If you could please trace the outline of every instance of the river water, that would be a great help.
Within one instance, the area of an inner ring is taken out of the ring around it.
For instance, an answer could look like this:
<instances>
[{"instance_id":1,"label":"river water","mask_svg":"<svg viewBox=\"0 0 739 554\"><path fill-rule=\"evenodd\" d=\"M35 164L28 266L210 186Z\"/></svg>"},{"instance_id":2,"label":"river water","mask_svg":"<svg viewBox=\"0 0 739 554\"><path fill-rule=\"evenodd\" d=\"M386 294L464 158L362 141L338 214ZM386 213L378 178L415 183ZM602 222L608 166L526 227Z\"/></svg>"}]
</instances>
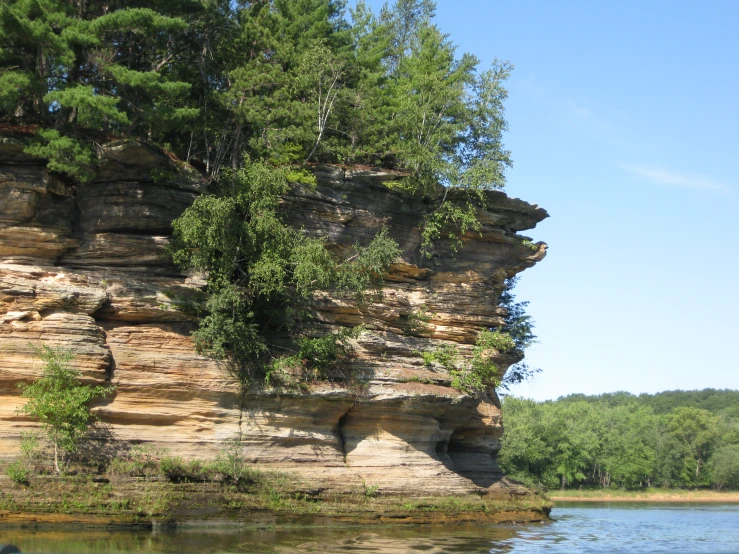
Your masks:
<instances>
[{"instance_id":1,"label":"river water","mask_svg":"<svg viewBox=\"0 0 739 554\"><path fill-rule=\"evenodd\" d=\"M68 530L57 528L0 528L0 543L13 543L24 552L135 553L188 553L374 553L450 553L549 552L553 553L594 552L638 553L643 552L730 552L739 553L739 505L699 504L593 504L560 503L552 512L553 522L537 524L464 527L371 527L357 528L335 527L247 530L212 527L190 528L166 532L136 531Z\"/></svg>"}]
</instances>

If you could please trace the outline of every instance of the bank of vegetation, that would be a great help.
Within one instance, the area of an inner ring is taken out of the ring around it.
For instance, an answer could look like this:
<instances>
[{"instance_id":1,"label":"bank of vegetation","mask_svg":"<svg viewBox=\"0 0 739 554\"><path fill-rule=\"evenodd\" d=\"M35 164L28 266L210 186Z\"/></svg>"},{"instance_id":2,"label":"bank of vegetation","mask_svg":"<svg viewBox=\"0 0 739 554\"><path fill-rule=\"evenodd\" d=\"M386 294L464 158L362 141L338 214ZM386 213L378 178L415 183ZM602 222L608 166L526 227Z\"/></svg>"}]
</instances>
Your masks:
<instances>
[{"instance_id":1,"label":"bank of vegetation","mask_svg":"<svg viewBox=\"0 0 739 554\"><path fill-rule=\"evenodd\" d=\"M334 517L345 523L373 524L382 523L443 523L449 516L455 521L522 521L546 519L550 504L547 500L535 495L501 498L489 498L471 494L467 495L428 496L421 493L411 496L389 494L376 485L357 478L340 486L312 482L290 472L262 470L244 460L241 447L236 443L227 443L215 460L184 460L167 452L136 446L119 452L104 465L80 455L69 458L62 472L57 474L50 467L47 459L37 458L24 480L12 482L0 476L0 522L10 523L37 522L78 522L92 524L149 524L153 521L183 523L189 519L217 518L258 526L261 516L279 515L288 518L302 516L301 523L307 523L305 516Z\"/></svg>"},{"instance_id":2,"label":"bank of vegetation","mask_svg":"<svg viewBox=\"0 0 739 554\"><path fill-rule=\"evenodd\" d=\"M623 489L633 491L652 489L694 489L739 490L739 391L706 389L701 391L669 391L653 395L643 394L638 396L623 392L589 396L577 394L542 402L512 397L505 398L503 404L505 435L499 461L507 474L528 484L542 488L579 491L586 489Z\"/></svg>"}]
</instances>

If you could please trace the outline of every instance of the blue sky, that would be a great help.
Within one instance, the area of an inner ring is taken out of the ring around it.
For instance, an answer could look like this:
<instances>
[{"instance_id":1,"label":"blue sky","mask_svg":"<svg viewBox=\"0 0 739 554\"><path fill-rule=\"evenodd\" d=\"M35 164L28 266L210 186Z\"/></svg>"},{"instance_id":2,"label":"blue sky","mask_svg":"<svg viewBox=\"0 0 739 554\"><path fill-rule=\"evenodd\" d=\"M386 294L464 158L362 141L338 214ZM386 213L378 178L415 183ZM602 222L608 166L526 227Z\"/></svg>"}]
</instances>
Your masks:
<instances>
[{"instance_id":1,"label":"blue sky","mask_svg":"<svg viewBox=\"0 0 739 554\"><path fill-rule=\"evenodd\" d=\"M529 300L540 342L526 355L530 365L544 369L532 382L518 387L513 393L542 400L580 391L589 394L625 390L635 393L677 389L739 388L739 264L737 255L739 168L739 95L739 2L563 2L439 0L436 22L463 51L472 52L487 64L496 56L516 65L509 83L507 147L512 151L515 166L509 171L507 193L546 208L552 216L530 234L550 244L547 259L523 274L516 290L519 300ZM382 2L368 2L377 11Z\"/></svg>"}]
</instances>

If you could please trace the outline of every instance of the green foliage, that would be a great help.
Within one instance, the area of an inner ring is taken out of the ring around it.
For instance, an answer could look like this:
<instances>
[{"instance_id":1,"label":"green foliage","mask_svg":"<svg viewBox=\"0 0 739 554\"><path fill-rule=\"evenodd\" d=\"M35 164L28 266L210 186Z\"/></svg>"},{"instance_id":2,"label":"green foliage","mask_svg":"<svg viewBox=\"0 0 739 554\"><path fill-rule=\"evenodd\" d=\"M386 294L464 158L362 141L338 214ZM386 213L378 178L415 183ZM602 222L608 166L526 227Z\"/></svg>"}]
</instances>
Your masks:
<instances>
[{"instance_id":1,"label":"green foliage","mask_svg":"<svg viewBox=\"0 0 739 554\"><path fill-rule=\"evenodd\" d=\"M430 255L434 239L451 238L458 247L465 232L480 230L477 211L485 206L485 190L503 188L511 154L503 147L505 87L511 65L497 60L486 70L472 54L462 54L433 21L435 6L430 0L398 0L375 14L361 1L348 14L343 0L294 0L157 2L147 7L134 3L59 2L55 0L7 0L0 8L0 104L8 118L54 128L55 137L39 134L39 143L28 151L50 158L50 168L84 181L91 169L90 143L107 134L153 141L169 146L184 159L201 165L214 181L224 169L238 170L244 158L264 160L272 166L285 166L289 180L309 183L313 180L304 167L305 162L359 164L393 167L408 174L400 185L421 195L434 194L439 183L458 194L444 196L440 206L427 216L423 233L424 247Z\"/></svg>"},{"instance_id":2,"label":"green foliage","mask_svg":"<svg viewBox=\"0 0 739 554\"><path fill-rule=\"evenodd\" d=\"M437 363L449 371L456 370L460 355L458 347L452 344L444 344L429 352L420 352L426 366L430 366L434 363Z\"/></svg>"},{"instance_id":3,"label":"green foliage","mask_svg":"<svg viewBox=\"0 0 739 554\"><path fill-rule=\"evenodd\" d=\"M83 385L79 383L79 372L68 364L74 359L70 350L55 349L43 344L41 348L33 347L36 356L44 362L42 377L30 384L19 383L24 398L29 399L18 411L27 415L40 423L54 449L56 470L60 471L59 461L63 464L65 456L76 451L81 441L96 418L90 411L89 404L92 400L109 394L115 389L108 387Z\"/></svg>"},{"instance_id":4,"label":"green foliage","mask_svg":"<svg viewBox=\"0 0 739 554\"><path fill-rule=\"evenodd\" d=\"M165 453L151 448L151 447L139 445L133 445L129 451L113 459L108 466L107 473L112 476L126 476L147 477L156 476L159 472L159 458Z\"/></svg>"},{"instance_id":5,"label":"green foliage","mask_svg":"<svg viewBox=\"0 0 739 554\"><path fill-rule=\"evenodd\" d=\"M510 336L497 330L493 331L483 329L478 335L469 364L465 367L449 370L452 377L451 386L466 393L471 394L484 391L488 385L497 386L501 383L498 375L499 369L492 359L497 353L504 353L513 348L514 343Z\"/></svg>"},{"instance_id":6,"label":"green foliage","mask_svg":"<svg viewBox=\"0 0 739 554\"><path fill-rule=\"evenodd\" d=\"M719 437L718 430L719 418L704 410L688 407L679 407L664 417L664 430L687 455L683 456L683 464L674 472L667 473L662 476L665 481L678 482L700 485L709 484L706 474L700 475L711 454Z\"/></svg>"},{"instance_id":7,"label":"green foliage","mask_svg":"<svg viewBox=\"0 0 739 554\"><path fill-rule=\"evenodd\" d=\"M95 128L100 127L107 121L123 124L130 124L129 119L125 113L120 112L117 108L121 98L98 95L92 86L78 85L68 88L53 91L45 95L43 99L47 104L63 106L76 110L76 116L79 124L85 127Z\"/></svg>"},{"instance_id":8,"label":"green foliage","mask_svg":"<svg viewBox=\"0 0 739 554\"><path fill-rule=\"evenodd\" d=\"M154 168L150 173L151 178L154 183L158 183L170 181L174 180L177 176L176 172L170 169L158 168Z\"/></svg>"},{"instance_id":9,"label":"green foliage","mask_svg":"<svg viewBox=\"0 0 739 554\"><path fill-rule=\"evenodd\" d=\"M464 202L445 201L437 208L425 217L421 234L422 238L421 248L423 253L428 257L432 257L434 241L441 237L449 239L452 243L452 250L456 252L463 245L462 238L468 231L480 232L482 227L477 215L478 211L483 204L484 196L480 195L474 196L469 194Z\"/></svg>"},{"instance_id":10,"label":"green foliage","mask_svg":"<svg viewBox=\"0 0 739 554\"><path fill-rule=\"evenodd\" d=\"M54 127L55 137L43 129L38 133L41 144L31 147L28 152L50 158L49 168L83 180L90 172L89 139L80 139L80 130L112 132L143 138L163 137L166 132L181 132L180 126L198 115L199 110L183 101L190 91L191 83L173 79L172 69L189 23L178 16L196 17L195 3L158 3L157 9L134 7L122 2L104 4L97 2L61 2L54 0L7 0L0 9L0 104L17 119Z\"/></svg>"},{"instance_id":11,"label":"green foliage","mask_svg":"<svg viewBox=\"0 0 739 554\"><path fill-rule=\"evenodd\" d=\"M21 432L21 438L20 449L22 457L29 465L31 465L39 461L41 454L40 449L39 434L35 431L28 432Z\"/></svg>"},{"instance_id":12,"label":"green foliage","mask_svg":"<svg viewBox=\"0 0 739 554\"><path fill-rule=\"evenodd\" d=\"M739 444L728 444L717 449L713 455L710 462L710 469L712 476L712 483L717 489L726 488L739 489Z\"/></svg>"},{"instance_id":13,"label":"green foliage","mask_svg":"<svg viewBox=\"0 0 739 554\"><path fill-rule=\"evenodd\" d=\"M507 280L499 298L499 305L506 309L505 323L501 331L512 339L514 347L510 349L522 354L530 346L536 342L536 336L533 332L534 323L530 315L525 312L529 302L516 302L513 290L519 278L515 277ZM501 392L509 391L511 386L531 379L536 374L542 371L538 368L532 369L526 363L522 361L510 366L500 384Z\"/></svg>"},{"instance_id":14,"label":"green foliage","mask_svg":"<svg viewBox=\"0 0 739 554\"><path fill-rule=\"evenodd\" d=\"M339 290L351 293L360 301L364 300L364 295L367 290L375 291L371 298L377 298L381 284L390 267L397 259L400 254L396 241L389 236L386 228L383 228L365 248L356 243L354 249L356 254L337 266L335 279Z\"/></svg>"},{"instance_id":15,"label":"green foliage","mask_svg":"<svg viewBox=\"0 0 739 554\"><path fill-rule=\"evenodd\" d=\"M491 359L497 354L504 353L516 347L513 340L509 335L498 330L492 331L484 329L480 331L471 355L466 361L455 344L446 344L439 346L431 352L418 352L423 359L426 366L437 363L446 369L450 374L452 387L465 393L472 394L483 392L488 385L496 386L500 384L498 377L499 369Z\"/></svg>"},{"instance_id":16,"label":"green foliage","mask_svg":"<svg viewBox=\"0 0 739 554\"><path fill-rule=\"evenodd\" d=\"M444 345L431 352L420 352L426 366L436 362L448 370L451 376L451 387L470 394L482 392L489 385L493 385L501 392L507 391L513 385L530 379L539 369L532 370L523 361L512 365L501 379L500 370L493 361L494 355L507 354L522 357L525 349L535 342L532 318L524 311L529 302L516 302L512 290L516 283L516 279L511 279L506 282L505 287L499 298L500 306L506 308L505 324L500 328L492 330L484 329L480 331L470 357L464 364L460 363L461 355L456 345Z\"/></svg>"},{"instance_id":17,"label":"green foliage","mask_svg":"<svg viewBox=\"0 0 739 554\"><path fill-rule=\"evenodd\" d=\"M21 457L9 464L6 471L9 478L17 484L29 484L29 480L35 468L35 464L41 460L41 456L38 433L34 431L21 433L21 441L20 445Z\"/></svg>"},{"instance_id":18,"label":"green foliage","mask_svg":"<svg viewBox=\"0 0 739 554\"><path fill-rule=\"evenodd\" d=\"M59 131L51 129L42 129L37 132L35 140L25 149L27 153L48 159L48 166L50 170L66 174L82 182L89 180L92 176L93 154L89 147L73 137L61 135Z\"/></svg>"},{"instance_id":19,"label":"green foliage","mask_svg":"<svg viewBox=\"0 0 739 554\"><path fill-rule=\"evenodd\" d=\"M358 326L353 328L344 328L335 333L329 333L320 337L310 337L302 336L297 338L298 353L293 355L276 357L267 368L264 380L265 384L271 386L289 388L300 387L312 382L325 381L339 381L346 382L350 380L351 376L342 370L341 363L350 356L352 350L350 340L356 338L365 330L363 326Z\"/></svg>"},{"instance_id":20,"label":"green foliage","mask_svg":"<svg viewBox=\"0 0 739 554\"><path fill-rule=\"evenodd\" d=\"M6 70L0 73L0 112L5 113L15 113L18 109L25 90L30 88L32 80L32 76L27 72L15 70Z\"/></svg>"},{"instance_id":21,"label":"green foliage","mask_svg":"<svg viewBox=\"0 0 739 554\"><path fill-rule=\"evenodd\" d=\"M252 469L248 468L243 452L244 448L239 440L233 439L227 441L216 459L215 465L222 475L222 480L226 483L239 487L244 485L246 481L255 481L256 472Z\"/></svg>"},{"instance_id":22,"label":"green foliage","mask_svg":"<svg viewBox=\"0 0 739 554\"><path fill-rule=\"evenodd\" d=\"M406 335L418 337L423 336L427 331L429 326L428 325L432 318L433 314L429 313L427 305L423 305L417 310L413 310L401 323L403 331Z\"/></svg>"},{"instance_id":23,"label":"green foliage","mask_svg":"<svg viewBox=\"0 0 739 554\"><path fill-rule=\"evenodd\" d=\"M625 488L630 489L653 486L680 487L712 486L720 488L739 486L734 479L734 473L739 464L734 456L739 439L736 420L723 414L724 401L732 398L734 391L681 391L680 395L674 394L670 398L685 401L690 398L709 398L722 416L695 407L675 405L668 413L656 413L650 403L663 408L665 394L633 396L627 393L615 393L596 396L571 395L555 401L538 402L510 397L503 399L503 414L506 431L499 460L506 473L531 484L550 488L584 486Z\"/></svg>"},{"instance_id":24,"label":"green foliage","mask_svg":"<svg viewBox=\"0 0 739 554\"><path fill-rule=\"evenodd\" d=\"M245 384L263 379L269 373L269 381L278 380L290 367L301 366L312 375L325 377L338 360L348 354L347 341L357 335L357 331L348 330L321 338L308 338L311 315L309 301L315 291L334 287L361 300L368 288L377 289L389 267L399 254L396 242L383 229L367 246L355 245L355 254L344 260L335 260L325 247L322 240L308 237L286 226L278 212L280 197L289 187L286 169L273 167L261 162L253 162L234 172L225 172L216 194L200 196L173 224L174 235L170 251L175 262L182 267L208 272L208 287L205 314L193 336L199 351L216 358L231 360L235 365L239 379Z\"/></svg>"},{"instance_id":25,"label":"green foliage","mask_svg":"<svg viewBox=\"0 0 739 554\"><path fill-rule=\"evenodd\" d=\"M374 498L378 496L380 487L376 484L372 485L367 485L364 480L362 482L364 491L363 492L365 498Z\"/></svg>"},{"instance_id":26,"label":"green foliage","mask_svg":"<svg viewBox=\"0 0 739 554\"><path fill-rule=\"evenodd\" d=\"M681 390L667 391L651 394L636 395L623 391L592 396L580 394L574 394L562 397L561 401L583 401L611 406L630 404L637 404L650 407L657 414L666 414L680 407L691 407L706 410L718 415L724 414L729 417L739 418L739 411L735 410L739 404L739 391L727 389L708 389L685 391Z\"/></svg>"},{"instance_id":27,"label":"green foliage","mask_svg":"<svg viewBox=\"0 0 739 554\"><path fill-rule=\"evenodd\" d=\"M6 472L7 476L14 482L18 484L28 484L30 475L30 473L28 469L24 463L20 461L14 461L8 465Z\"/></svg>"},{"instance_id":28,"label":"green foliage","mask_svg":"<svg viewBox=\"0 0 739 554\"><path fill-rule=\"evenodd\" d=\"M39 435L38 431L32 431L28 432L22 432L20 445L21 457L10 464L7 470L8 477L15 482L21 484L29 484L29 479L35 470L37 465L42 459L42 452L40 448Z\"/></svg>"},{"instance_id":29,"label":"green foliage","mask_svg":"<svg viewBox=\"0 0 739 554\"><path fill-rule=\"evenodd\" d=\"M185 461L180 457L167 455L161 458L159 465L161 473L170 480L174 482L202 482L211 480L210 470L210 466L198 460Z\"/></svg>"},{"instance_id":30,"label":"green foliage","mask_svg":"<svg viewBox=\"0 0 739 554\"><path fill-rule=\"evenodd\" d=\"M517 346L513 338L508 334L498 329L492 331L486 329L481 331L478 335L474 352L474 359L479 361L476 363L484 363L484 357L486 352L492 348L502 353L505 353L516 348Z\"/></svg>"},{"instance_id":31,"label":"green foliage","mask_svg":"<svg viewBox=\"0 0 739 554\"><path fill-rule=\"evenodd\" d=\"M240 491L245 491L256 485L264 484L266 480L264 475L257 469L249 466L244 456L244 447L238 439L224 441L224 446L214 461L185 460L180 457L163 453L155 463L156 471L171 481L176 482L215 482L232 487Z\"/></svg>"},{"instance_id":32,"label":"green foliage","mask_svg":"<svg viewBox=\"0 0 739 554\"><path fill-rule=\"evenodd\" d=\"M549 422L545 419L543 405L532 400L507 397L503 401L505 434L502 441L503 447L498 456L498 461L506 474L531 486L557 486L557 478L553 471L554 441L549 438Z\"/></svg>"},{"instance_id":33,"label":"green foliage","mask_svg":"<svg viewBox=\"0 0 739 554\"><path fill-rule=\"evenodd\" d=\"M516 302L516 296L512 293L519 278L515 277L506 281L504 288L499 297L499 306L506 309L505 323L501 330L512 339L516 350L523 352L530 346L536 343L536 337L533 333L534 323L530 315L526 314L526 309L529 303L528 301L520 302Z\"/></svg>"},{"instance_id":34,"label":"green foliage","mask_svg":"<svg viewBox=\"0 0 739 554\"><path fill-rule=\"evenodd\" d=\"M48 159L50 168L81 182L90 178L94 169L93 143L113 135L157 142L206 171L215 193L202 196L175 222L171 254L180 267L208 272L208 289L205 301L173 304L202 317L194 338L199 352L233 362L242 383L260 381L268 371L277 376L296 364L314 375L328 372L305 366L305 353L313 347L319 360L329 347L344 357L345 339L336 337L311 347L309 299L318 290L334 289L363 303L376 300L382 279L397 255L397 245L384 229L369 244L358 244L348 259L336 260L320 241L290 229L280 219L277 206L289 183L316 184L306 163L366 164L399 169L406 177L396 185L421 196L436 196L441 183L445 194L423 221L423 249L431 256L436 239L450 240L456 249L465 234L481 230L478 213L487 206L485 191L503 188L511 154L503 146L505 83L513 67L497 60L487 69L472 55L460 52L434 21L435 5L431 0L396 0L376 14L361 0L347 13L344 0L285 0L129 3L61 2L54 0L8 0L0 6L0 103L8 120L39 123L37 138L26 151ZM461 368L455 382L466 390L478 390L496 375L496 368L480 353L469 367ZM519 304L512 304L510 322L504 330L522 351L533 339L530 322ZM408 333L423 334L424 313L408 317ZM509 372L514 383L532 373L523 365ZM155 182L169 179L164 171L151 175ZM331 356L318 364L337 366Z\"/></svg>"}]
</instances>

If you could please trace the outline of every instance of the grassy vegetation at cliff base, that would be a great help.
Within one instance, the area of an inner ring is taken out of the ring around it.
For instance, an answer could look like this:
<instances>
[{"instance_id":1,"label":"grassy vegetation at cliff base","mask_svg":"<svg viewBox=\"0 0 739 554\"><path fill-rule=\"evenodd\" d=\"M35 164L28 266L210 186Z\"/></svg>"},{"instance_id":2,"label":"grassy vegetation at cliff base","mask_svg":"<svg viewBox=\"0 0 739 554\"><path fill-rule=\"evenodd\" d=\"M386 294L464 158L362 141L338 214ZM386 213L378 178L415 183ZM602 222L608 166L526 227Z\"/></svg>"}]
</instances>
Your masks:
<instances>
[{"instance_id":1,"label":"grassy vegetation at cliff base","mask_svg":"<svg viewBox=\"0 0 739 554\"><path fill-rule=\"evenodd\" d=\"M488 498L475 495L435 496L367 495L367 486L340 492L315 488L291 474L264 472L261 486L245 493L233 487L211 482L172 482L163 478L149 479L130 477L110 480L95 476L70 476L40 475L32 478L29 485L13 484L8 479L0 478L0 524L27 523L77 523L89 525L148 525L172 522L181 525L206 520L218 520L219 525L254 525L298 522L305 524L328 519L343 524L455 524L475 521L492 523L546 520L551 503L537 495L502 498Z\"/></svg>"}]
</instances>

